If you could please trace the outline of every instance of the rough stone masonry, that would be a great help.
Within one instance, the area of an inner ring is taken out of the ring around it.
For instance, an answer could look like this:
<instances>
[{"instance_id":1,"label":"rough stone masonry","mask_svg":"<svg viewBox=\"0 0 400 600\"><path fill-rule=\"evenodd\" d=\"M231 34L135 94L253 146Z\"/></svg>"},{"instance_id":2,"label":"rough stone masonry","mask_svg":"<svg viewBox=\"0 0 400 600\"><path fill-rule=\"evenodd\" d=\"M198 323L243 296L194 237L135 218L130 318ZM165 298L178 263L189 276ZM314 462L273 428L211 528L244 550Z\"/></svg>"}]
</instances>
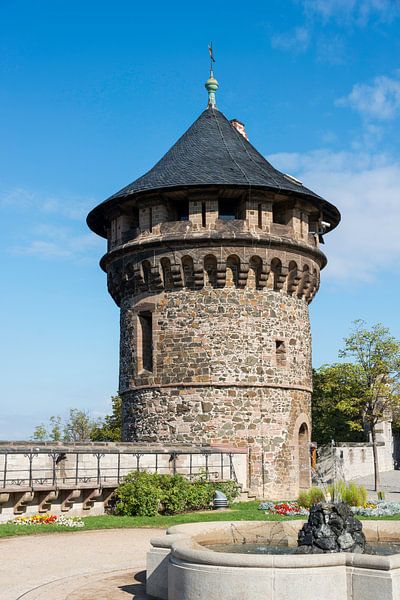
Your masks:
<instances>
[{"instance_id":1,"label":"rough stone masonry","mask_svg":"<svg viewBox=\"0 0 400 600\"><path fill-rule=\"evenodd\" d=\"M248 486L260 496L275 498L295 496L299 489L310 485L311 341L308 306L319 288L320 271L327 262L318 245L326 228L334 229L341 218L336 208L297 181L273 168L215 106L213 102L152 170L95 208L87 218L91 229L108 240L108 251L100 263L108 277L108 289L121 310L120 393L123 399L123 435L125 441L249 448Z\"/></svg>"}]
</instances>

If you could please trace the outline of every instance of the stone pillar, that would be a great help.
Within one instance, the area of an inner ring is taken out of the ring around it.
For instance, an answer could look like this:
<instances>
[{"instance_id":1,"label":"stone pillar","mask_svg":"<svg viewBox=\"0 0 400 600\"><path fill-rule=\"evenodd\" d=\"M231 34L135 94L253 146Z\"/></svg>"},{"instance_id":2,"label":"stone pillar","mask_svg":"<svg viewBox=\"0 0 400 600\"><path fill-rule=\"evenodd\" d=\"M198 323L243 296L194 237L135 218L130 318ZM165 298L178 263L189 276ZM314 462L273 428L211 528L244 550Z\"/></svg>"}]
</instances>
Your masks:
<instances>
[{"instance_id":1,"label":"stone pillar","mask_svg":"<svg viewBox=\"0 0 400 600\"><path fill-rule=\"evenodd\" d=\"M189 199L189 219L196 229L208 229L213 228L218 217L218 200L217 196L213 196L201 194L191 195Z\"/></svg>"},{"instance_id":2,"label":"stone pillar","mask_svg":"<svg viewBox=\"0 0 400 600\"><path fill-rule=\"evenodd\" d=\"M308 241L308 215L300 203L297 203L291 211L291 216L287 224L292 228L295 240L296 239Z\"/></svg>"},{"instance_id":3,"label":"stone pillar","mask_svg":"<svg viewBox=\"0 0 400 600\"><path fill-rule=\"evenodd\" d=\"M259 230L268 231L270 230L270 225L272 222L272 202L265 199L264 195L251 194L251 199L246 199L245 204L245 217L249 231L255 231Z\"/></svg>"}]
</instances>

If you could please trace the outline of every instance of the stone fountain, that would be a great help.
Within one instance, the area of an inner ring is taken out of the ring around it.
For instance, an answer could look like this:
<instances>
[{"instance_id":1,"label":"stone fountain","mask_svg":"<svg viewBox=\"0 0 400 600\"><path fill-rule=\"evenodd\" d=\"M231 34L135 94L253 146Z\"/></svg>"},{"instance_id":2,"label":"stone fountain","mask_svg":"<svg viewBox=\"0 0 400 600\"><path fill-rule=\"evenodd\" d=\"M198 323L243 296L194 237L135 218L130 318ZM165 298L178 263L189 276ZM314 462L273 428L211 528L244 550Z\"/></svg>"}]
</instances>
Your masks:
<instances>
[{"instance_id":1,"label":"stone fountain","mask_svg":"<svg viewBox=\"0 0 400 600\"><path fill-rule=\"evenodd\" d=\"M369 544L398 542L400 538L400 521L364 521L365 538L358 524L354 522L350 509L341 503L324 503L312 509L309 522L295 521L251 521L194 523L171 527L164 537L152 539L152 546L147 558L147 595L163 600L208 600L214 597L225 600L333 600L400 600L400 554L394 550L392 555L380 555L361 553L366 539ZM216 544L245 544L286 545L288 554L251 554L216 551L209 548ZM298 540L301 546L310 548L298 554Z\"/></svg>"},{"instance_id":2,"label":"stone fountain","mask_svg":"<svg viewBox=\"0 0 400 600\"><path fill-rule=\"evenodd\" d=\"M350 508L346 503L342 502L335 503L331 502L317 503L311 507L310 514L307 522L303 526L298 535L298 553L307 554L315 554L341 552L348 552L361 554L365 552L366 542L365 536L362 531L362 523L354 517Z\"/></svg>"}]
</instances>

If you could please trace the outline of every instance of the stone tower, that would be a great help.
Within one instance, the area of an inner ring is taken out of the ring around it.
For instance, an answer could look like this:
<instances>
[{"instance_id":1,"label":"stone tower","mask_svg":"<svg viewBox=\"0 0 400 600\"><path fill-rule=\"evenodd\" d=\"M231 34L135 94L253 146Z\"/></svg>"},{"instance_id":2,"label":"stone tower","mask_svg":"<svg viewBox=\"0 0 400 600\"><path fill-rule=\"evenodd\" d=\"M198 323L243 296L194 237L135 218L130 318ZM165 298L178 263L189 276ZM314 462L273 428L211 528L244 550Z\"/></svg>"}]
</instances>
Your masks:
<instances>
[{"instance_id":1,"label":"stone tower","mask_svg":"<svg viewBox=\"0 0 400 600\"><path fill-rule=\"evenodd\" d=\"M339 211L296 179L275 169L249 142L241 121L229 121L217 108L214 100L218 84L212 75L206 84L209 96L208 107L158 163L151 170L92 210L87 218L90 229L108 240L108 251L100 262L108 277L108 290L121 310L120 375L119 390L123 400L123 436L125 441L240 447L249 448L249 486L272 497L292 497L310 482L309 451L311 390L311 341L308 306L319 288L320 272L327 262L319 247L324 231L335 227L340 219Z\"/></svg>"}]
</instances>

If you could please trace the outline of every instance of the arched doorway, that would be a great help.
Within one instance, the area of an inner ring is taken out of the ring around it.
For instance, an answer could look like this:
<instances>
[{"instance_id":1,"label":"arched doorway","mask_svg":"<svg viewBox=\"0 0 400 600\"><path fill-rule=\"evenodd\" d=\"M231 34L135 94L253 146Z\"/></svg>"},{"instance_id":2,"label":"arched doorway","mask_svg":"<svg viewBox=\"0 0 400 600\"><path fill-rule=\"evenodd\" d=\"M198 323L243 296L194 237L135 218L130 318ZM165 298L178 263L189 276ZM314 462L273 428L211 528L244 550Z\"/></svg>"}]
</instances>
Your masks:
<instances>
[{"instance_id":1,"label":"arched doorway","mask_svg":"<svg viewBox=\"0 0 400 600\"><path fill-rule=\"evenodd\" d=\"M298 446L299 468L299 486L300 490L304 489L308 489L310 486L310 463L309 440L309 432L307 424L303 422L299 428L298 437Z\"/></svg>"}]
</instances>

